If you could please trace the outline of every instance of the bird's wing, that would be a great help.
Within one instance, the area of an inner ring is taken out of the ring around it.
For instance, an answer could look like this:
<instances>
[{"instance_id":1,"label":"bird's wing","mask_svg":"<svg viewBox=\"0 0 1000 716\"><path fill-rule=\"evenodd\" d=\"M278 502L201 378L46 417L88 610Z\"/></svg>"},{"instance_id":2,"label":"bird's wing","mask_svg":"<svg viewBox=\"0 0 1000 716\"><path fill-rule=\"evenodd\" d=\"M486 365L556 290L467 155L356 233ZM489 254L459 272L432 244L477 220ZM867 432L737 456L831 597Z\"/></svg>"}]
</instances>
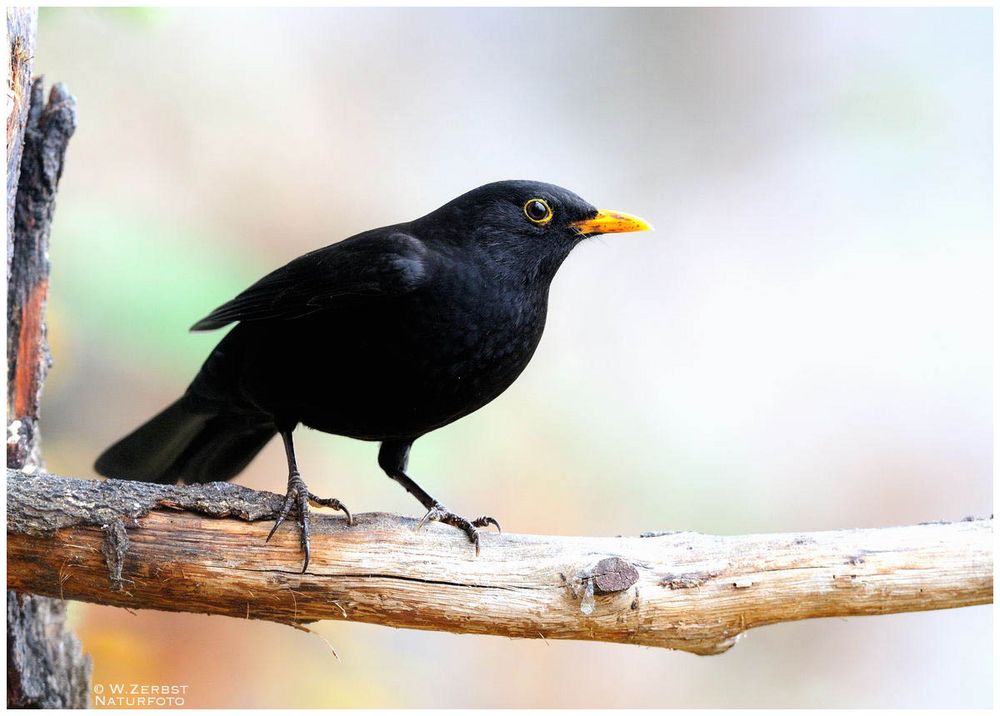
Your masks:
<instances>
[{"instance_id":1,"label":"bird's wing","mask_svg":"<svg viewBox=\"0 0 1000 716\"><path fill-rule=\"evenodd\" d=\"M297 318L334 305L339 296L386 296L403 294L418 288L426 278L428 267L428 249L419 239L404 233L397 232L384 235L363 234L301 256L266 276L192 326L193 331L213 330L237 321Z\"/></svg>"}]
</instances>

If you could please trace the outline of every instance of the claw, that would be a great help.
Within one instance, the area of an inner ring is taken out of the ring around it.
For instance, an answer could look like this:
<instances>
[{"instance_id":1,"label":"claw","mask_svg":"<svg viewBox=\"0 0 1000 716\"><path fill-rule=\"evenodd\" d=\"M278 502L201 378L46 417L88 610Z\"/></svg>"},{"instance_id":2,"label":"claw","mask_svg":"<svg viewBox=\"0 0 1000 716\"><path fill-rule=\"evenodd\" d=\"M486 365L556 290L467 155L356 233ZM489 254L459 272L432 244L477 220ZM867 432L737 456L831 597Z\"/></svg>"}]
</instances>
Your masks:
<instances>
[{"instance_id":1,"label":"claw","mask_svg":"<svg viewBox=\"0 0 1000 716\"><path fill-rule=\"evenodd\" d=\"M289 475L288 488L281 509L272 528L264 542L269 542L277 530L287 518L294 505L298 518L298 524L300 531L300 546L304 556L302 574L308 569L311 557L311 547L309 531L309 503L313 502L321 506L327 506L342 511L346 514L349 524L353 525L353 517L347 508L338 500L334 498L320 498L309 492L305 484L297 473Z\"/></svg>"},{"instance_id":2,"label":"claw","mask_svg":"<svg viewBox=\"0 0 1000 716\"><path fill-rule=\"evenodd\" d=\"M349 526L353 526L354 523L352 514L344 504L335 498L320 498L310 492L308 495L308 500L316 505L328 507L345 513Z\"/></svg>"},{"instance_id":3,"label":"claw","mask_svg":"<svg viewBox=\"0 0 1000 716\"><path fill-rule=\"evenodd\" d=\"M427 511L414 530L419 531L430 521L435 520L433 521L439 520L443 510L442 506L436 505Z\"/></svg>"},{"instance_id":4,"label":"claw","mask_svg":"<svg viewBox=\"0 0 1000 716\"><path fill-rule=\"evenodd\" d=\"M302 572L304 574L308 567L311 555L311 548L309 536L309 519L308 492L305 488L305 485L300 480L301 488L296 491L300 532L300 543L304 556Z\"/></svg>"},{"instance_id":5,"label":"claw","mask_svg":"<svg viewBox=\"0 0 1000 716\"><path fill-rule=\"evenodd\" d=\"M431 507L420 521L415 529L419 531L430 521L436 521L459 528L465 533L474 546L476 556L480 555L480 537L476 527L484 527L491 524L497 527L498 531L501 529L499 523L493 518L486 515L471 522L467 519L448 511L442 504L438 503Z\"/></svg>"},{"instance_id":6,"label":"claw","mask_svg":"<svg viewBox=\"0 0 1000 716\"><path fill-rule=\"evenodd\" d=\"M269 543L274 534L279 526L283 523L285 517L279 516L276 520L273 526L265 540L265 543Z\"/></svg>"},{"instance_id":7,"label":"claw","mask_svg":"<svg viewBox=\"0 0 1000 716\"><path fill-rule=\"evenodd\" d=\"M483 516L471 522L474 527L485 527L491 524L497 528L498 532L502 534L502 529L498 521L494 518L490 516Z\"/></svg>"},{"instance_id":8,"label":"claw","mask_svg":"<svg viewBox=\"0 0 1000 716\"><path fill-rule=\"evenodd\" d=\"M284 522L290 511L293 503L293 499L295 494L291 481L282 506L274 525L270 531L264 543L268 543L280 526Z\"/></svg>"},{"instance_id":9,"label":"claw","mask_svg":"<svg viewBox=\"0 0 1000 716\"><path fill-rule=\"evenodd\" d=\"M303 575L307 571L310 560L311 554L311 550L309 541L308 536L305 536L302 542L302 546L304 554L304 559L303 566L301 572Z\"/></svg>"}]
</instances>

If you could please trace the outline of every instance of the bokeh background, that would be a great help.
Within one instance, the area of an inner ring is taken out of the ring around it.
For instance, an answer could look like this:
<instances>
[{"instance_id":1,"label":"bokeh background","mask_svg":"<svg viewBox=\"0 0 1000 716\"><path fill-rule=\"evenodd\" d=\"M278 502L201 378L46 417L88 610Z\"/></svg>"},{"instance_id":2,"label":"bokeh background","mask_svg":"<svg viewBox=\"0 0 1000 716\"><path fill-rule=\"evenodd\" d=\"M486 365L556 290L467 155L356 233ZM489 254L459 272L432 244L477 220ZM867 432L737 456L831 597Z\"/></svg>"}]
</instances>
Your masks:
<instances>
[{"instance_id":1,"label":"bokeh background","mask_svg":"<svg viewBox=\"0 0 1000 716\"><path fill-rule=\"evenodd\" d=\"M676 528L725 534L894 525L991 513L992 23L991 10L474 9L156 10L41 10L36 71L67 84L80 102L80 127L70 146L52 237L51 339L55 361L44 398L45 455L52 471L87 476L99 451L180 394L219 335L187 334L187 326L267 271L304 252L368 228L413 218L476 185L503 178L534 178L568 186L595 204L639 214L655 224L656 233L597 239L575 252L554 282L546 337L526 374L494 404L417 442L410 465L416 478L460 513L491 512L511 531L598 536ZM187 684L189 706L618 706L983 707L992 704L992 608L788 624L755 630L725 655L710 658L630 646L458 636L331 622L315 627L343 657L338 663L321 639L283 627L249 621L74 605L74 622L95 665L95 681ZM375 445L302 431L299 458L313 492L337 495L354 509L420 514L419 505L378 471ZM280 445L273 442L240 479L243 484L281 492L285 477Z\"/></svg>"}]
</instances>

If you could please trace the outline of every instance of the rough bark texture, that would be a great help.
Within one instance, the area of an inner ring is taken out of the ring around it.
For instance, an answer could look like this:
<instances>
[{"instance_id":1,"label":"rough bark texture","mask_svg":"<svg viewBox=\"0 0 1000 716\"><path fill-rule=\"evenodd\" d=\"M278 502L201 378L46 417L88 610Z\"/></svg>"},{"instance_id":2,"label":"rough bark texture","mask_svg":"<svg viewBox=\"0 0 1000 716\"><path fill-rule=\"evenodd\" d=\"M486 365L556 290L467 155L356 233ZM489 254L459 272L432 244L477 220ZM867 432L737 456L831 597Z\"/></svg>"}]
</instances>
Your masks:
<instances>
[{"instance_id":1,"label":"rough bark texture","mask_svg":"<svg viewBox=\"0 0 1000 716\"><path fill-rule=\"evenodd\" d=\"M46 105L41 78L29 84L35 41L36 11L22 8L8 8L9 57L7 139L8 156L7 255L8 300L7 311L8 408L7 465L30 472L42 469L38 429L39 397L50 362L45 335L44 313L49 273L47 250L55 194L68 141L76 126L75 101L60 84L53 87ZM91 666L75 637L65 627L65 603L53 599L7 591L7 702L9 707L86 707Z\"/></svg>"},{"instance_id":2,"label":"rough bark texture","mask_svg":"<svg viewBox=\"0 0 1000 716\"><path fill-rule=\"evenodd\" d=\"M7 274L9 282L13 243L14 209L23 145L24 128L30 103L31 70L35 44L37 20L37 11L33 9L7 7L7 26L9 46L9 68L7 95L8 101L8 111L6 131L7 161Z\"/></svg>"},{"instance_id":3,"label":"rough bark texture","mask_svg":"<svg viewBox=\"0 0 1000 716\"><path fill-rule=\"evenodd\" d=\"M8 587L48 595L125 607L217 614L300 625L319 619L344 619L400 627L530 638L584 639L676 648L704 655L726 651L746 629L771 623L817 617L871 615L992 603L992 519L865 530L721 537L689 533L664 533L647 537L591 538L485 534L479 558L457 530L434 524L415 532L416 521L385 514L361 514L351 528L343 518L315 515L312 540L313 558L307 574L302 574L297 527L283 526L269 545L263 541L282 498L227 484L175 487L111 480L102 482L8 472Z\"/></svg>"},{"instance_id":4,"label":"rough bark texture","mask_svg":"<svg viewBox=\"0 0 1000 716\"><path fill-rule=\"evenodd\" d=\"M44 99L43 79L34 80L31 91L32 103L28 115L15 209L15 226L8 287L8 419L12 418L7 443L7 463L13 467L39 464L39 440L36 434L41 390L50 362L47 344L44 313L49 277L48 240L54 209L54 199L68 141L76 127L76 108L74 99L60 83L52 88L47 105Z\"/></svg>"},{"instance_id":5,"label":"rough bark texture","mask_svg":"<svg viewBox=\"0 0 1000 716\"><path fill-rule=\"evenodd\" d=\"M65 603L61 600L8 591L7 610L8 650L8 708L83 708L87 707L91 667L90 660L82 654L80 642L65 626Z\"/></svg>"}]
</instances>

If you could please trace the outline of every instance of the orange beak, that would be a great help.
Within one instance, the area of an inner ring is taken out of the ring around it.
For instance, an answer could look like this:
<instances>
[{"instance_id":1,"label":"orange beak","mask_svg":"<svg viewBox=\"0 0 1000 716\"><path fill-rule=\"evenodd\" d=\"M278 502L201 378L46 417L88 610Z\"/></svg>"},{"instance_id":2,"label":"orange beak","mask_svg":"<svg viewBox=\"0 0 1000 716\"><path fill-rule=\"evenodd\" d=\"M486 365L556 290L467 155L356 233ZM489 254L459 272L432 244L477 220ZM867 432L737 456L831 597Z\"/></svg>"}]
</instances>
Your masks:
<instances>
[{"instance_id":1,"label":"orange beak","mask_svg":"<svg viewBox=\"0 0 1000 716\"><path fill-rule=\"evenodd\" d=\"M649 223L639 217L621 212L604 210L598 210L597 215L589 219L569 223L579 234L588 236L599 234L619 233L652 230L653 228Z\"/></svg>"}]
</instances>

